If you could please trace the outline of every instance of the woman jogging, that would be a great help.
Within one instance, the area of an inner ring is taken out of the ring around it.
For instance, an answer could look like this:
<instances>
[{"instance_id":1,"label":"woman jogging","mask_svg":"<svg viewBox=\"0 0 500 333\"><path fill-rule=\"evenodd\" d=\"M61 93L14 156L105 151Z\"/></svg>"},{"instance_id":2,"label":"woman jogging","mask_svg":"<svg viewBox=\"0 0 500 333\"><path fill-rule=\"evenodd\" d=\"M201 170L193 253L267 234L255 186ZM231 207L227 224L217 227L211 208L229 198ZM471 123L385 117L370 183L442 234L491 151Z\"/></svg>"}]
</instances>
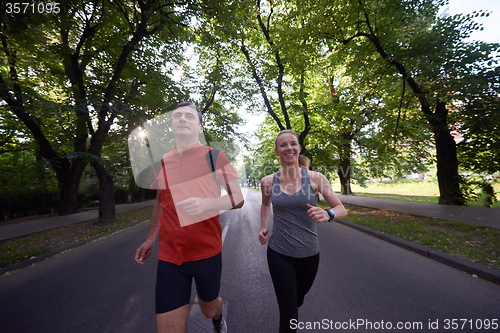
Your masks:
<instances>
[{"instance_id":1,"label":"woman jogging","mask_svg":"<svg viewBox=\"0 0 500 333\"><path fill-rule=\"evenodd\" d=\"M280 158L281 168L277 173L264 177L261 182L262 193L260 242L264 245L269 241L267 253L268 264L278 303L280 316L279 333L296 332L291 326L291 320L298 319L298 310L303 304L305 296L311 288L317 272L319 261L319 247L316 223L343 219L347 214L346 210L334 192L326 178L323 174L302 168L303 157L299 155L301 149L297 134L290 130L284 130L278 134L275 140L275 154ZM318 193L322 194L331 209L327 210L317 207ZM271 212L271 202L273 215L273 229L270 237L267 227Z\"/></svg>"}]
</instances>

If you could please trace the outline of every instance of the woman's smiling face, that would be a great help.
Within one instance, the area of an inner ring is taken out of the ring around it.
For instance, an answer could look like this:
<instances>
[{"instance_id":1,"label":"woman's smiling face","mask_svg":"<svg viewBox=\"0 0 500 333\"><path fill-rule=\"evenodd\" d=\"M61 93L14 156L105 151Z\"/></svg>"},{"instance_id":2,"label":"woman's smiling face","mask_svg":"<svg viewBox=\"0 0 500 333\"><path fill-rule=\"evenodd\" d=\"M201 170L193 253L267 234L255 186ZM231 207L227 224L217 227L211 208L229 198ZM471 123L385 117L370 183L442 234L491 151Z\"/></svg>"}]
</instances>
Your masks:
<instances>
[{"instance_id":1,"label":"woman's smiling face","mask_svg":"<svg viewBox=\"0 0 500 333\"><path fill-rule=\"evenodd\" d=\"M279 135L276 139L275 144L275 154L279 157L281 162L288 163L292 163L298 161L298 157L300 153L301 148L299 144L298 139L293 133L284 133Z\"/></svg>"}]
</instances>

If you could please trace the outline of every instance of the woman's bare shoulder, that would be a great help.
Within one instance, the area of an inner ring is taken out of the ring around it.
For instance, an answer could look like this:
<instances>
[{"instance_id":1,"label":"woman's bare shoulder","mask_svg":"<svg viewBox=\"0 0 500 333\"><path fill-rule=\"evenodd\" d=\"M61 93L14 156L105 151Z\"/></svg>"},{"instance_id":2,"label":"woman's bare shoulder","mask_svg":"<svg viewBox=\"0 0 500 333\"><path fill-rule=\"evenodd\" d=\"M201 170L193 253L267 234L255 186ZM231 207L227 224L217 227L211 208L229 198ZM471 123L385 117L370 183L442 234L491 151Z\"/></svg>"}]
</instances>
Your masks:
<instances>
[{"instance_id":1,"label":"woman's bare shoulder","mask_svg":"<svg viewBox=\"0 0 500 333\"><path fill-rule=\"evenodd\" d=\"M311 179L316 180L322 180L327 178L321 173L316 171L308 170L308 174Z\"/></svg>"},{"instance_id":2,"label":"woman's bare shoulder","mask_svg":"<svg viewBox=\"0 0 500 333\"><path fill-rule=\"evenodd\" d=\"M273 178L274 174L269 174L271 175L268 175L262 178L261 183L263 185L271 185L272 183Z\"/></svg>"}]
</instances>

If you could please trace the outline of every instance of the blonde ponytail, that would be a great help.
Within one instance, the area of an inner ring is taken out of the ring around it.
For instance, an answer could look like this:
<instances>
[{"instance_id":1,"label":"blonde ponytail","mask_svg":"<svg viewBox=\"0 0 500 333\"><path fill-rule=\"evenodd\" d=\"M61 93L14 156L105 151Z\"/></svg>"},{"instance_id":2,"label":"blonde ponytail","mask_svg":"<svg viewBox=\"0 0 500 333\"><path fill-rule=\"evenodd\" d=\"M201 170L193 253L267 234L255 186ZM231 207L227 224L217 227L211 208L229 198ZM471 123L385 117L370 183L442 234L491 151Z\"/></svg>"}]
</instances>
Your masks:
<instances>
[{"instance_id":1,"label":"blonde ponytail","mask_svg":"<svg viewBox=\"0 0 500 333\"><path fill-rule=\"evenodd\" d=\"M301 155L299 155L299 160L298 158L299 166L300 167L305 169L309 169L310 167L310 159L308 157Z\"/></svg>"}]
</instances>

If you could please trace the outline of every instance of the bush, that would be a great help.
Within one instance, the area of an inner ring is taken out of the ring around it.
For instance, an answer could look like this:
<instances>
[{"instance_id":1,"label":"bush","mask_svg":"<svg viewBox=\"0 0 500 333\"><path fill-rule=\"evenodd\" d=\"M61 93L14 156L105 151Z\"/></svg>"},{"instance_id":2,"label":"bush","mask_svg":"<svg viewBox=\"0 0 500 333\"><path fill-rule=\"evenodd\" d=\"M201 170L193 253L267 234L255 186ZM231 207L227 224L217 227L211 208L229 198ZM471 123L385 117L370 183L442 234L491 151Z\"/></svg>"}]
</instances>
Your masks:
<instances>
[{"instance_id":1,"label":"bush","mask_svg":"<svg viewBox=\"0 0 500 333\"><path fill-rule=\"evenodd\" d=\"M25 188L13 188L0 190L0 221L30 216L57 213L59 204L59 192L56 190L49 190L45 189L24 187ZM88 191L80 191L77 198L79 207L84 208L89 207L91 201L98 200L98 192ZM129 202L130 191L125 188L119 187L115 189L115 198L116 204ZM144 200L155 199L156 191L150 190L144 190ZM139 192L136 188L131 197L132 201L139 201Z\"/></svg>"},{"instance_id":2,"label":"bush","mask_svg":"<svg viewBox=\"0 0 500 333\"><path fill-rule=\"evenodd\" d=\"M53 191L36 188L12 188L0 191L0 221L27 216L48 214L56 212L58 205L58 193Z\"/></svg>"}]
</instances>

